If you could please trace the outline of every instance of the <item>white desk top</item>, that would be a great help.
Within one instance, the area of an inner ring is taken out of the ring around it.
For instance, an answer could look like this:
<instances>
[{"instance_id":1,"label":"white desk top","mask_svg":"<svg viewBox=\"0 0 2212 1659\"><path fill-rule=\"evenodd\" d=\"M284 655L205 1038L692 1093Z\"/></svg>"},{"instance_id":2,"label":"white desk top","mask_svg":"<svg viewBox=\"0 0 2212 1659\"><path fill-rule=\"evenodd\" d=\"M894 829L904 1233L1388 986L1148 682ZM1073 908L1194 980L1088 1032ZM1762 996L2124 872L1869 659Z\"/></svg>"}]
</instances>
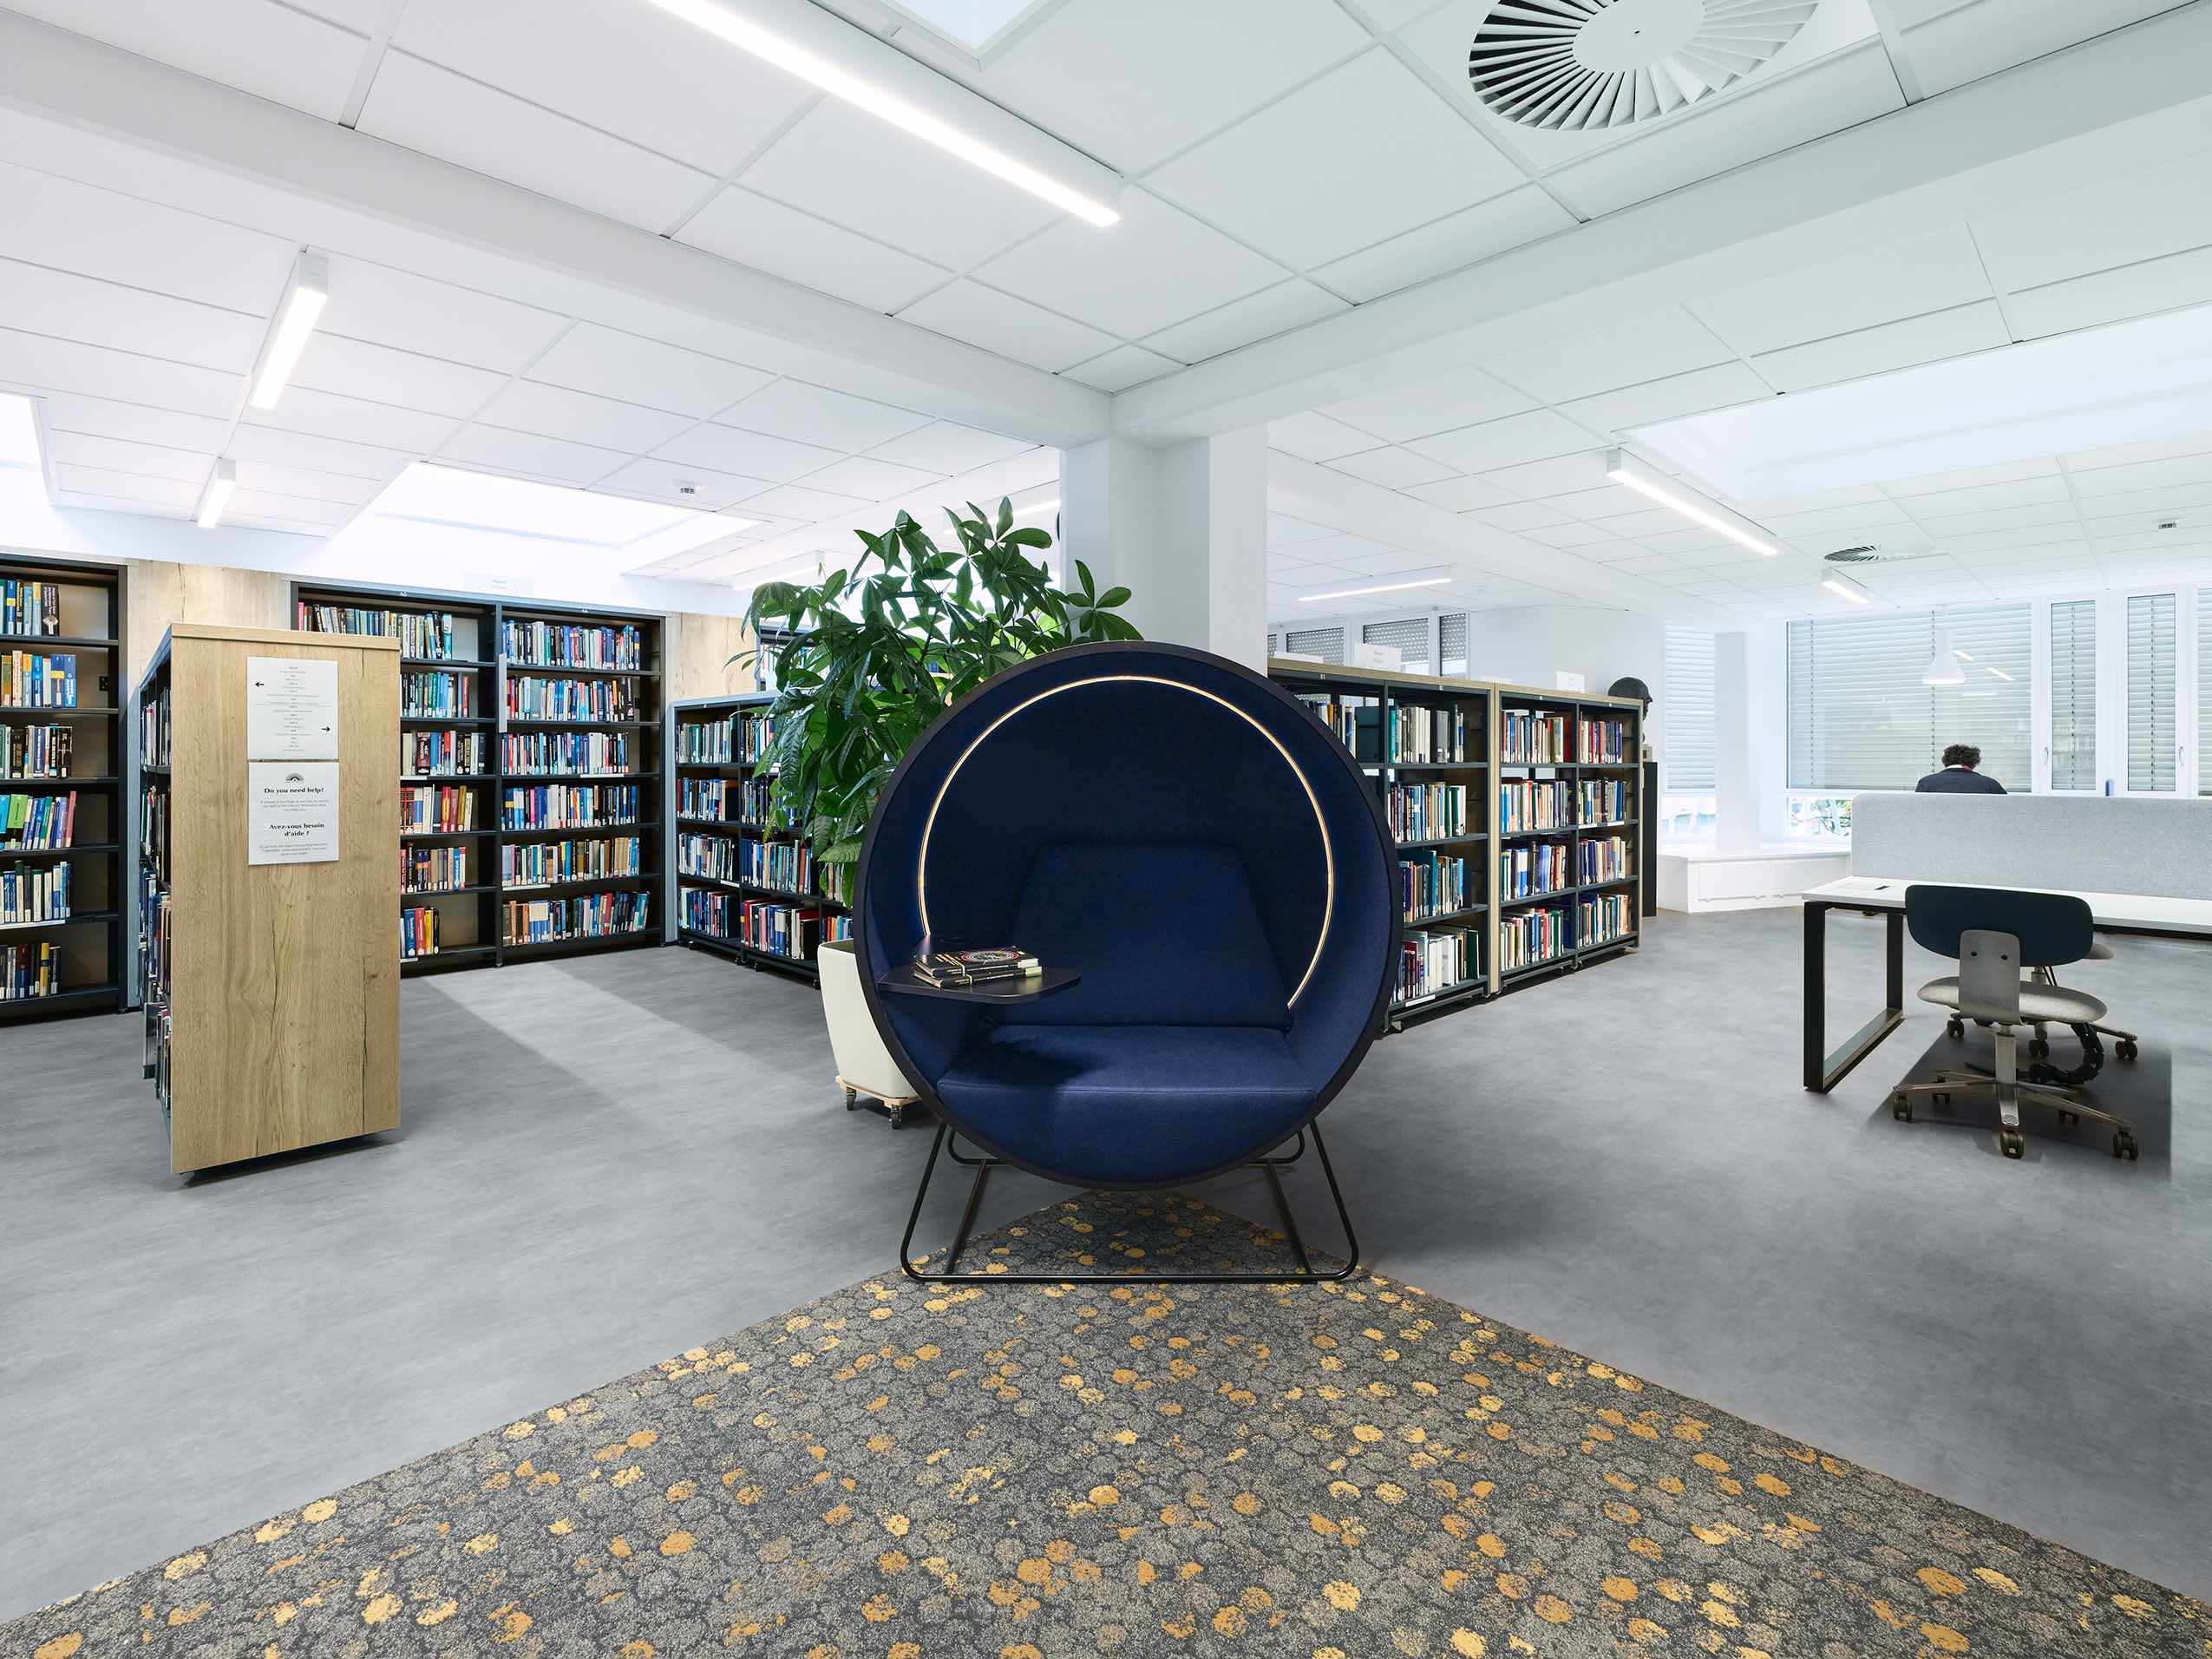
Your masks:
<instances>
[{"instance_id":1,"label":"white desk top","mask_svg":"<svg viewBox=\"0 0 2212 1659\"><path fill-rule=\"evenodd\" d=\"M2156 929L2163 932L2212 935L2212 900L2185 899L2140 895L2081 891L2072 894L2089 903L2095 924L2099 928ZM1903 908L1907 889L1914 884L1908 877L1850 876L1807 889L1802 897L1810 901L1827 900L1877 908ZM2023 891L2058 892L2062 889L2019 889Z\"/></svg>"}]
</instances>

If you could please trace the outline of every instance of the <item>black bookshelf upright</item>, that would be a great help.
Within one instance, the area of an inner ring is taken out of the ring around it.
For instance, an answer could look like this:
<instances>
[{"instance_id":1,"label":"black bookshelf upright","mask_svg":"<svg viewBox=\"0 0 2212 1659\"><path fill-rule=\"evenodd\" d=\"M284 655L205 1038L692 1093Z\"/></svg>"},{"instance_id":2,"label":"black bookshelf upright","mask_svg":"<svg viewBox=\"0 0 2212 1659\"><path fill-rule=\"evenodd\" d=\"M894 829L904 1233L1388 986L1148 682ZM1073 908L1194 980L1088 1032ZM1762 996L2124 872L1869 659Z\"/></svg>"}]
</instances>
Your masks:
<instances>
[{"instance_id":1,"label":"black bookshelf upright","mask_svg":"<svg viewBox=\"0 0 2212 1659\"><path fill-rule=\"evenodd\" d=\"M124 572L121 567L0 553L0 797L9 800L0 816L0 1022L118 1011L126 1004L128 954L126 933L130 884L123 857L131 749L123 722Z\"/></svg>"},{"instance_id":2,"label":"black bookshelf upright","mask_svg":"<svg viewBox=\"0 0 2212 1659\"><path fill-rule=\"evenodd\" d=\"M520 604L450 593L299 585L294 590L296 626L309 631L379 632L402 638L402 972L411 974L660 943L653 897L660 882L661 619L625 611Z\"/></svg>"},{"instance_id":3,"label":"black bookshelf upright","mask_svg":"<svg viewBox=\"0 0 2212 1659\"><path fill-rule=\"evenodd\" d=\"M666 752L668 913L677 941L749 965L818 982L815 953L821 943L850 936L849 882L853 867L816 866L802 835L776 821L767 809L772 773L764 758L771 693L753 693L683 701L671 705Z\"/></svg>"}]
</instances>

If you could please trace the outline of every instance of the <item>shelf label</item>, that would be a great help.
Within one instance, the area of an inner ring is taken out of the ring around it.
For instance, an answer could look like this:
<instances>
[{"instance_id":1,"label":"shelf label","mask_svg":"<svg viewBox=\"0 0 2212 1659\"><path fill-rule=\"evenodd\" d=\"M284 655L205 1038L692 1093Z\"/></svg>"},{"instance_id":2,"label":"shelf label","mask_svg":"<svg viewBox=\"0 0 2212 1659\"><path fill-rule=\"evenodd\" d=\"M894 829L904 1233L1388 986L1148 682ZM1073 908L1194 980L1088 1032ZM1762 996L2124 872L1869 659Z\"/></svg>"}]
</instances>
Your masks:
<instances>
[{"instance_id":1,"label":"shelf label","mask_svg":"<svg viewBox=\"0 0 2212 1659\"><path fill-rule=\"evenodd\" d=\"M248 761L334 761L338 756L337 665L335 660L254 656L246 659Z\"/></svg>"},{"instance_id":2,"label":"shelf label","mask_svg":"<svg viewBox=\"0 0 2212 1659\"><path fill-rule=\"evenodd\" d=\"M248 796L249 865L336 862L339 857L339 764L334 761L280 762L249 762Z\"/></svg>"}]
</instances>

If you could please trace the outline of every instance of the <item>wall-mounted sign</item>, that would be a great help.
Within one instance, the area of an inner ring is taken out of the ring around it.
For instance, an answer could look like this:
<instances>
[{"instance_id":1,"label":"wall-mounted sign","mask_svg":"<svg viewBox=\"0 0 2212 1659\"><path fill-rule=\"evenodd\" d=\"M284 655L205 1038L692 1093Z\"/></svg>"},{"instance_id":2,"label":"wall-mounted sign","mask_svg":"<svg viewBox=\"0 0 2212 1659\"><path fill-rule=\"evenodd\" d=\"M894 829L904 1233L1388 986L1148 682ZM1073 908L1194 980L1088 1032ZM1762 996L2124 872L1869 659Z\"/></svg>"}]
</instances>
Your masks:
<instances>
[{"instance_id":1,"label":"wall-mounted sign","mask_svg":"<svg viewBox=\"0 0 2212 1659\"><path fill-rule=\"evenodd\" d=\"M247 757L250 761L333 760L338 756L337 666L336 660L254 656L247 659Z\"/></svg>"},{"instance_id":2,"label":"wall-mounted sign","mask_svg":"<svg viewBox=\"0 0 2212 1659\"><path fill-rule=\"evenodd\" d=\"M1555 671L1555 689L1575 692L1583 692L1587 691L1586 677L1583 673L1563 671Z\"/></svg>"},{"instance_id":3,"label":"wall-mounted sign","mask_svg":"<svg viewBox=\"0 0 2212 1659\"><path fill-rule=\"evenodd\" d=\"M249 763L248 796L249 865L332 862L339 859L339 764L334 761L268 762Z\"/></svg>"}]
</instances>

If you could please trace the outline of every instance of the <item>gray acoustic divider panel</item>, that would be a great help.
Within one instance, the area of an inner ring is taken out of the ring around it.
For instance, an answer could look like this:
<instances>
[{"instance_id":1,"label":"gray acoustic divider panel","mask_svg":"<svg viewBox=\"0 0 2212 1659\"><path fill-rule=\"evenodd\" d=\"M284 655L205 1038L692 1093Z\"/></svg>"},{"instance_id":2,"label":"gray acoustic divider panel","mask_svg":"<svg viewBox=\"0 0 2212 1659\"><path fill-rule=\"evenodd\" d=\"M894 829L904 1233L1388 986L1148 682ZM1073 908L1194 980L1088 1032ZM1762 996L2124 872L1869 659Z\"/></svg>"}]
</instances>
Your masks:
<instances>
[{"instance_id":1,"label":"gray acoustic divider panel","mask_svg":"<svg viewBox=\"0 0 2212 1659\"><path fill-rule=\"evenodd\" d=\"M1852 874L1967 885L2134 894L2189 899L2212 899L2212 803L2120 797L2025 795L1986 796L1868 792L1853 797Z\"/></svg>"}]
</instances>

